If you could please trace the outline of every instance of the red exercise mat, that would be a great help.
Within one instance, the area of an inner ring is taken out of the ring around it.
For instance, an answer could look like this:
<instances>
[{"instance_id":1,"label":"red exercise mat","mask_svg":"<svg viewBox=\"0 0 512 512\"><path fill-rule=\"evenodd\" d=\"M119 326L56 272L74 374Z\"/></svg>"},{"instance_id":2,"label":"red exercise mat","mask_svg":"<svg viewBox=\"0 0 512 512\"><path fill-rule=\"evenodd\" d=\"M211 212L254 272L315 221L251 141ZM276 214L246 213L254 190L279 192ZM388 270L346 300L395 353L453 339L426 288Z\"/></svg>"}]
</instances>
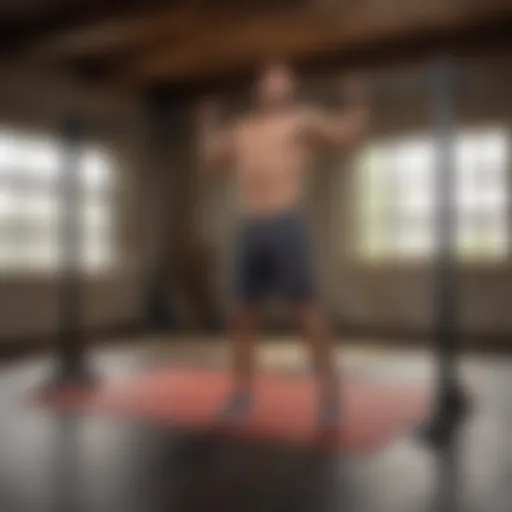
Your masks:
<instances>
[{"instance_id":1,"label":"red exercise mat","mask_svg":"<svg viewBox=\"0 0 512 512\"><path fill-rule=\"evenodd\" d=\"M288 378L262 374L256 379L254 408L242 424L228 429L226 433L230 435L305 445L324 446L343 449L350 453L370 453L382 448L398 436L414 427L428 416L429 398L425 391L394 385L384 385L374 382L346 382L342 389L343 426L328 439L319 437L315 424L317 408L317 387L314 381L308 378ZM173 367L135 376L126 382L106 384L96 390L62 390L45 396L38 402L55 410L93 414L106 414L163 426L200 430L208 430L215 427L215 416L229 395L231 384L230 375L224 372L192 368Z\"/></svg>"}]
</instances>

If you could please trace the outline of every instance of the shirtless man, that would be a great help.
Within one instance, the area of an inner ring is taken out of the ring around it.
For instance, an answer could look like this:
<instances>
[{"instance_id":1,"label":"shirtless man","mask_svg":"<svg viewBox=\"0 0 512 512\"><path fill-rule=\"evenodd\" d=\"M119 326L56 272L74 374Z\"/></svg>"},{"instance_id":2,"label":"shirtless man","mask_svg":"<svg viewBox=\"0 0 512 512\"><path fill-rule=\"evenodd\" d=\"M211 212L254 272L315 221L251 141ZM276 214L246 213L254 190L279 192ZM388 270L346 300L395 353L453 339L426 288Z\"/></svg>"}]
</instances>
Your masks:
<instances>
[{"instance_id":1,"label":"shirtless man","mask_svg":"<svg viewBox=\"0 0 512 512\"><path fill-rule=\"evenodd\" d=\"M324 147L353 147L364 135L368 114L361 85L357 80L345 81L344 92L350 102L340 114L298 105L295 101L296 82L292 70L281 64L275 64L264 69L255 86L256 107L250 116L230 126L223 126L219 121L219 110L213 103L203 105L200 112L201 144L204 160L210 168L220 170L233 169L242 205L241 217L236 243L236 257L234 273L237 305L233 320L234 392L221 412L222 421L239 421L252 407L253 356L259 304L270 291L280 291L293 307L298 324L310 342L314 367L320 387L319 426L337 426L340 419L339 385L332 356L332 341L328 327L319 307L306 223L303 211L303 173L314 150Z\"/></svg>"}]
</instances>

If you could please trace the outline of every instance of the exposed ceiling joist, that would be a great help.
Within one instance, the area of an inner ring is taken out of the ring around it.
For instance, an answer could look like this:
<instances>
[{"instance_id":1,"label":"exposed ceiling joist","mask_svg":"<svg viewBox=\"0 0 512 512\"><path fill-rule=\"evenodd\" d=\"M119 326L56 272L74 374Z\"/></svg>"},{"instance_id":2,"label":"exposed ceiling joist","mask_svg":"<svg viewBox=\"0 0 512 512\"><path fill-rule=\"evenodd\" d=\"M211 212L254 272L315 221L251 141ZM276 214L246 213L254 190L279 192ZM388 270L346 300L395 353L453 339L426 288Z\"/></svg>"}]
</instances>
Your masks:
<instances>
[{"instance_id":1,"label":"exposed ceiling joist","mask_svg":"<svg viewBox=\"0 0 512 512\"><path fill-rule=\"evenodd\" d=\"M244 22L255 16L269 15L292 14L306 10L311 13L310 0L251 0L243 2L232 0L219 0L215 2L208 0L194 0L169 3L159 8L147 8L133 12L121 13L117 16L54 33L33 41L25 47L26 53L48 61L65 61L104 55L109 56L122 55L130 52L152 47L161 42L170 42L193 33L197 33L215 23L221 23L227 19Z\"/></svg>"},{"instance_id":2,"label":"exposed ceiling joist","mask_svg":"<svg viewBox=\"0 0 512 512\"><path fill-rule=\"evenodd\" d=\"M138 10L141 4L140 0L89 0L85 2L81 0L44 0L36 2L32 0L27 0L25 8L20 10L17 14L0 18L0 50L4 50L22 47L31 42L36 42L50 36L57 31L71 30L89 23L95 23L123 12ZM146 7L162 5L166 0L147 0L145 3Z\"/></svg>"},{"instance_id":3,"label":"exposed ceiling joist","mask_svg":"<svg viewBox=\"0 0 512 512\"><path fill-rule=\"evenodd\" d=\"M512 28L512 4L510 0L346 0L130 0L18 0L20 6L37 5L38 10L27 12L25 17L15 9L14 0L5 0L10 4L5 14L12 24L1 17L4 11L0 8L0 52L2 43L17 41L26 58L45 64L53 64L78 71L85 77L101 81L105 84L146 88L157 85L198 83L246 73L265 60L283 58L298 64L306 62L326 62L333 56L360 59L367 55L382 54L384 49L397 54L412 53L413 48L465 33L481 34L509 22Z\"/></svg>"},{"instance_id":4,"label":"exposed ceiling joist","mask_svg":"<svg viewBox=\"0 0 512 512\"><path fill-rule=\"evenodd\" d=\"M176 36L184 35L193 28L196 21L196 9L192 6L180 6L149 9L135 14L131 13L125 14L81 27L55 34L33 43L25 48L25 52L47 61L65 61L83 58L98 57L128 53Z\"/></svg>"},{"instance_id":5,"label":"exposed ceiling joist","mask_svg":"<svg viewBox=\"0 0 512 512\"><path fill-rule=\"evenodd\" d=\"M512 16L512 5L508 2L497 0L486 4L473 2L469 0L432 0L427 3L421 0L401 0L397 9L389 10L389 3L371 0L363 4L352 4L352 9L344 11L339 17L322 15L312 16L278 17L254 19L246 23L230 20L218 23L179 44L173 43L141 56L120 69L114 71L108 81L142 86L153 83L174 82L218 75L230 70L250 66L272 57L293 59L352 48L367 44L377 45L381 42L403 40L427 33L456 31L476 23L502 16Z\"/></svg>"}]
</instances>

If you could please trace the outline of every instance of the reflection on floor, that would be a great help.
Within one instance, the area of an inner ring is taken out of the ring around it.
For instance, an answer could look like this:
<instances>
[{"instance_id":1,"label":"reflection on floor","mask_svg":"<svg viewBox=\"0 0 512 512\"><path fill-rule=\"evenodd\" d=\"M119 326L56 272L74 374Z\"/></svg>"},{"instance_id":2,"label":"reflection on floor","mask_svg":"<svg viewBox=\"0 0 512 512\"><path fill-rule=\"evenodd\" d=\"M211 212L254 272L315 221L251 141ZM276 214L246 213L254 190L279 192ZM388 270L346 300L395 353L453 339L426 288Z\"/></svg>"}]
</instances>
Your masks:
<instances>
[{"instance_id":1,"label":"reflection on floor","mask_svg":"<svg viewBox=\"0 0 512 512\"><path fill-rule=\"evenodd\" d=\"M295 448L274 443L221 439L104 418L62 416L30 407L27 398L52 370L52 360L40 360L12 364L0 369L0 511L5 512L63 512L244 511L347 511L404 512L454 510L481 512L512 510L512 441L512 401L509 397L512 380L512 360L489 358L466 358L463 365L463 374L479 401L452 449L435 452L428 450L410 437L402 437L374 456L355 456L337 452L328 453ZM132 346L98 351L91 359L97 371L109 380L122 380L139 371L180 362L223 367L227 360L226 344L218 340L197 340L141 339ZM345 349L339 359L340 370L350 377L389 383L396 382L430 385L433 370L430 359L420 352L361 349ZM282 372L305 371L308 353L291 340L276 340L261 347L260 364L263 369Z\"/></svg>"}]
</instances>

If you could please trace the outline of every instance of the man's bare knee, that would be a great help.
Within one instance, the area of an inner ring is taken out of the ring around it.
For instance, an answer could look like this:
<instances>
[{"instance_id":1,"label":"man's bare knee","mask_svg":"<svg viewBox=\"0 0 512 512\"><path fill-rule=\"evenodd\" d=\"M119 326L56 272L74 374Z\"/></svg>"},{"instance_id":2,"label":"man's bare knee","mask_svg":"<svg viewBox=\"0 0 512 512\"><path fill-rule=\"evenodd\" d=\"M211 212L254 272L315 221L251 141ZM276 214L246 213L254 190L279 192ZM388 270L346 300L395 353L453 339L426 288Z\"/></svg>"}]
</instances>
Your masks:
<instances>
[{"instance_id":1,"label":"man's bare knee","mask_svg":"<svg viewBox=\"0 0 512 512\"><path fill-rule=\"evenodd\" d=\"M232 328L235 332L235 334L249 334L253 332L256 328L257 319L257 315L255 311L248 309L239 309L234 315L231 322Z\"/></svg>"},{"instance_id":2,"label":"man's bare knee","mask_svg":"<svg viewBox=\"0 0 512 512\"><path fill-rule=\"evenodd\" d=\"M315 305L305 305L297 307L296 314L297 322L300 328L312 343L320 342L324 342L330 338L330 331L327 320L319 308Z\"/></svg>"}]
</instances>

